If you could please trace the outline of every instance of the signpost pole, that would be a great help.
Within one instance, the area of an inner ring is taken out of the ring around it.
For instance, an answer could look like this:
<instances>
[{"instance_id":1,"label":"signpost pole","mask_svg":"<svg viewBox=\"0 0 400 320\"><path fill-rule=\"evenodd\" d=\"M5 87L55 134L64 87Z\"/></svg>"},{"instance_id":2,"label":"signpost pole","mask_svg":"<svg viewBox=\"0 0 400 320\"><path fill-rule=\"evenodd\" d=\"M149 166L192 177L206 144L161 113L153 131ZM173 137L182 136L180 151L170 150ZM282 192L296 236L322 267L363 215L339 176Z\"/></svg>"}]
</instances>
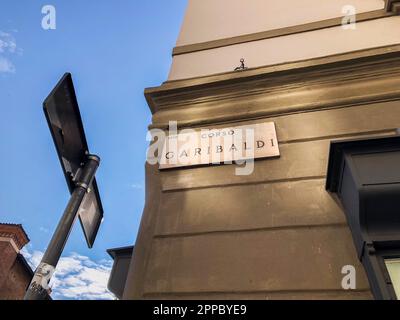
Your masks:
<instances>
[{"instance_id":1,"label":"signpost pole","mask_svg":"<svg viewBox=\"0 0 400 320\"><path fill-rule=\"evenodd\" d=\"M54 234L42 259L34 274L33 278L24 297L25 300L42 300L46 299L48 286L49 282L61 255L77 215L79 209L86 193L94 177L100 162L100 158L95 155L88 155L81 172L77 178L73 192L66 208Z\"/></svg>"}]
</instances>

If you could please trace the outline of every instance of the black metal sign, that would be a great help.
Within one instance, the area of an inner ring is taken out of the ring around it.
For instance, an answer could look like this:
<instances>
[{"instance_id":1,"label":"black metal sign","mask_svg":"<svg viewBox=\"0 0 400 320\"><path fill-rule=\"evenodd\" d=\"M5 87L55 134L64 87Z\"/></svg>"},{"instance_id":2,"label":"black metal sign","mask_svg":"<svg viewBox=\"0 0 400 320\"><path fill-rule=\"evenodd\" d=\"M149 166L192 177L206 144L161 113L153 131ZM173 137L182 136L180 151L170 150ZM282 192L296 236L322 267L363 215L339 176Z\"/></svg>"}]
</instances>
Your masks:
<instances>
[{"instance_id":1,"label":"black metal sign","mask_svg":"<svg viewBox=\"0 0 400 320\"><path fill-rule=\"evenodd\" d=\"M85 158L89 152L76 96L70 72L66 73L45 100L43 105L46 118L56 147L57 153L71 194L75 186L75 182L78 178ZM98 231L103 215L103 210L95 177L89 187L88 192L85 196L79 210L79 217L88 246L92 247Z\"/></svg>"}]
</instances>

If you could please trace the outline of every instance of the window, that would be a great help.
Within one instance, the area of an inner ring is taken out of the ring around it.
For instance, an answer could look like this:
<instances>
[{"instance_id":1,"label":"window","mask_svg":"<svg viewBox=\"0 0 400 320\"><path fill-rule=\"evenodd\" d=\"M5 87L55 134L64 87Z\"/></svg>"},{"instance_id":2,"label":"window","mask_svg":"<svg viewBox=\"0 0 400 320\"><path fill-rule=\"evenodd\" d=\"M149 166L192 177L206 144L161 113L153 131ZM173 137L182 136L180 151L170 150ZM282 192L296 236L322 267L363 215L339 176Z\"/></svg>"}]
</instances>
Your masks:
<instances>
[{"instance_id":1,"label":"window","mask_svg":"<svg viewBox=\"0 0 400 320\"><path fill-rule=\"evenodd\" d=\"M392 282L394 290L396 294L398 300L400 300L400 258L396 258L398 259L385 259L385 264Z\"/></svg>"}]
</instances>

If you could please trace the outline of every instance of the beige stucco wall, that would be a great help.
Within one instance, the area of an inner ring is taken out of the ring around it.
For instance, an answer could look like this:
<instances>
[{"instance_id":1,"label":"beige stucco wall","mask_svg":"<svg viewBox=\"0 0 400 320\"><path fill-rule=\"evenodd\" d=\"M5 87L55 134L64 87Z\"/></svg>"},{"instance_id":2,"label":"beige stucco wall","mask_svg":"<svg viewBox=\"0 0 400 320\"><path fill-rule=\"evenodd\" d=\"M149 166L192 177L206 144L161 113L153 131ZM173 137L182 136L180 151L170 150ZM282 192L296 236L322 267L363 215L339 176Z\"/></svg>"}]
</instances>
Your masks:
<instances>
[{"instance_id":1,"label":"beige stucco wall","mask_svg":"<svg viewBox=\"0 0 400 320\"><path fill-rule=\"evenodd\" d=\"M249 42L174 56L170 79L182 79L232 71L243 56L249 68L308 59L305 63L227 74L217 78L165 83L160 87L146 89L146 98L152 110L152 128L165 128L170 120L177 120L180 128L211 129L267 122L275 122L281 157L256 160L253 172L247 176L236 176L234 165L204 166L159 170L157 165L146 164L146 202L125 288L123 299L368 299L372 297L364 270L358 259L343 211L333 197L325 191L326 174L330 142L334 140L396 134L400 120L400 46L365 51L356 55L343 55L317 60L313 58L400 43L400 16L358 22L355 30L344 30L339 26ZM213 29L211 22L227 32L235 32L258 24L250 17L255 8L246 9L247 21L241 26L235 26L230 18L239 12L226 11L226 18L219 21L213 7L236 3L261 4L273 3L287 9L284 13L293 18L277 19L277 23L301 23L301 16L306 20L331 18L333 5L344 1L312 0L283 1L196 0L191 2L182 32L186 32L186 24L195 23L206 32ZM346 264L356 267L356 290L342 290L342 270ZM318 4L322 11L307 11L304 3ZM367 10L379 1L357 0ZM193 5L199 6L195 20L191 21L190 14ZM260 27L263 15L256 15ZM210 9L210 18L205 14Z\"/></svg>"},{"instance_id":2,"label":"beige stucco wall","mask_svg":"<svg viewBox=\"0 0 400 320\"><path fill-rule=\"evenodd\" d=\"M240 58L245 58L247 66L251 68L287 62L296 61L364 49L389 45L400 43L400 16L386 17L357 23L355 29L344 29L340 26L323 29L245 43L174 56L169 76L169 80L183 79L214 74L231 71L240 64Z\"/></svg>"},{"instance_id":3,"label":"beige stucco wall","mask_svg":"<svg viewBox=\"0 0 400 320\"><path fill-rule=\"evenodd\" d=\"M189 0L185 17L177 43L178 46L237 36L252 33L275 29L318 21L343 16L342 9L344 5L351 5L355 7L357 13L361 13L381 9L384 7L384 0Z\"/></svg>"},{"instance_id":4,"label":"beige stucco wall","mask_svg":"<svg viewBox=\"0 0 400 320\"><path fill-rule=\"evenodd\" d=\"M146 90L147 101L153 104L152 128L165 128L169 120L177 120L180 128L199 130L222 128L266 122L275 122L281 156L277 158L257 159L252 174L240 176L235 173L236 165L204 166L159 170L157 165L146 164L146 202L125 288L124 299L366 299L372 297L364 270L358 259L344 213L336 201L325 189L327 166L330 142L336 140L393 135L400 124L400 45L390 50L370 50L361 57L354 55L349 60L349 55L329 59L329 63L313 60L284 72L271 68L230 74L214 79L202 79L164 84L159 87ZM343 290L341 285L343 278L342 269L346 264L356 267L356 290Z\"/></svg>"}]
</instances>

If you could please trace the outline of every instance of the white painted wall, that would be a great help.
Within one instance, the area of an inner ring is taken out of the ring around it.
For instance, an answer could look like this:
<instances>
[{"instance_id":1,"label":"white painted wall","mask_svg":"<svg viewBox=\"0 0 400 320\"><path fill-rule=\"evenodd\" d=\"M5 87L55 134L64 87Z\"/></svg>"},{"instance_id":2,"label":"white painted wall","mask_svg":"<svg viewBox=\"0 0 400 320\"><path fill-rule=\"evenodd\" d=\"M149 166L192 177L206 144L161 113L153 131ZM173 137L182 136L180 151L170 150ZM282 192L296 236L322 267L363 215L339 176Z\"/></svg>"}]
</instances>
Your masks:
<instances>
[{"instance_id":1,"label":"white painted wall","mask_svg":"<svg viewBox=\"0 0 400 320\"><path fill-rule=\"evenodd\" d=\"M357 13L367 12L384 8L384 0L188 0L188 6L179 37L177 42L177 46L203 42L270 30L328 19L342 16L342 8L346 5L353 5L356 9Z\"/></svg>"},{"instance_id":2,"label":"white painted wall","mask_svg":"<svg viewBox=\"0 0 400 320\"><path fill-rule=\"evenodd\" d=\"M357 23L355 30L345 30L340 26L262 40L213 49L175 56L170 71L169 80L183 79L231 71L240 64L240 58L245 58L248 67L256 67L326 56L341 53L370 48L400 43L400 15L386 18L378 19Z\"/></svg>"}]
</instances>

